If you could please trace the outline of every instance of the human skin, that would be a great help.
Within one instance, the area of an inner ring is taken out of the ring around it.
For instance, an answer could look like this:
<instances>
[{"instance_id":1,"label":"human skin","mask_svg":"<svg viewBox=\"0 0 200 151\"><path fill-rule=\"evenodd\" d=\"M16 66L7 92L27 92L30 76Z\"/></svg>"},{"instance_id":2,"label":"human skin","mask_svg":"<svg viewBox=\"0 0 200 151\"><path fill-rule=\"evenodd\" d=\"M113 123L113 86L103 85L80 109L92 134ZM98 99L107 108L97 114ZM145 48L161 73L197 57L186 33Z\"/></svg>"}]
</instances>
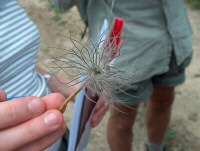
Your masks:
<instances>
[{"instance_id":1,"label":"human skin","mask_svg":"<svg viewBox=\"0 0 200 151\"><path fill-rule=\"evenodd\" d=\"M7 97L6 93L2 90L0 90L0 141L1 139L0 145L0 149L8 151L28 151L26 150L32 151L39 150L37 151L43 150L47 148L54 143L60 138L62 137L66 130L66 124L63 117L62 113L57 110L59 107L66 99L64 96L58 93L53 93L49 95L42 98L35 97L31 96L30 97L22 98L15 99L11 101L6 101ZM91 122L92 127L95 127L102 119L108 109L108 106L105 106L103 100L99 100L99 102L96 107L96 109Z\"/></svg>"},{"instance_id":2,"label":"human skin","mask_svg":"<svg viewBox=\"0 0 200 151\"><path fill-rule=\"evenodd\" d=\"M67 98L75 91L78 89L78 85L74 84L76 83L71 83L72 87L67 86L66 84L62 84L61 82L66 83L70 82L70 80L63 76L56 76L58 77L52 76L50 80L49 81L48 85L52 92L55 93L60 93L66 97ZM109 108L109 106L104 103L104 99L101 97L100 97L95 108L95 110L93 116L91 120L91 124L92 128L96 127L101 121L107 112ZM45 70L38 66L36 66L36 70L42 74L43 75L47 73ZM73 102L76 100L72 100ZM104 93L102 96L105 95Z\"/></svg>"},{"instance_id":3,"label":"human skin","mask_svg":"<svg viewBox=\"0 0 200 151\"><path fill-rule=\"evenodd\" d=\"M43 150L47 148L55 142L61 137L62 137L66 129L66 124L64 120L63 115L56 109L62 104L65 99L65 97L57 93L51 94L42 98L33 97L29 97L17 99L10 101L4 101L7 99L4 91L0 90L0 138L0 146L1 150L12 151L33 151L37 150L38 151Z\"/></svg>"},{"instance_id":4,"label":"human skin","mask_svg":"<svg viewBox=\"0 0 200 151\"><path fill-rule=\"evenodd\" d=\"M164 137L169 124L171 112L172 104L173 106L174 96L174 87L162 87L158 85L154 85L154 91L147 106L146 120L147 130L147 136L150 142L158 145L163 143ZM113 112L110 117L108 124L108 132L107 136L111 151L131 151L132 148L131 143L132 145L133 131L133 126L137 112L138 105L135 105L131 107L136 109L135 110L122 106L117 105L116 108L128 114L124 114L118 111L113 111Z\"/></svg>"},{"instance_id":5,"label":"human skin","mask_svg":"<svg viewBox=\"0 0 200 151\"><path fill-rule=\"evenodd\" d=\"M170 120L171 111L175 96L174 87L162 87L158 85L154 85L154 92L151 97L150 100L147 105L146 123L147 127L147 136L150 142L154 144L162 144L164 140L165 135L169 124Z\"/></svg>"},{"instance_id":6,"label":"human skin","mask_svg":"<svg viewBox=\"0 0 200 151\"><path fill-rule=\"evenodd\" d=\"M62 83L66 83L70 82L70 79L65 78L67 77L61 76L53 76L49 79L48 86L52 93L60 93L66 97L67 99L77 88L78 90L78 85L76 85L75 83L71 83L69 84L74 86L69 87L69 85L65 84ZM36 72L37 71L41 74L43 75L47 73L47 71L46 71L42 68L38 66L36 66L35 70L36 68Z\"/></svg>"},{"instance_id":7,"label":"human skin","mask_svg":"<svg viewBox=\"0 0 200 151\"><path fill-rule=\"evenodd\" d=\"M62 137L66 130L66 124L63 117L63 114L57 110L66 99L64 96L59 93L53 93L41 98L30 96L25 98L21 98L15 99L11 101L6 101L7 97L6 93L2 90L0 90L0 141L1 139L0 146L1 150L12 151L28 151L26 150L32 151L39 150L37 151L43 150L47 148L57 141L58 139ZM102 119L108 109L108 106L105 106L104 102L101 98L97 104L91 123L92 127L95 127ZM51 83L58 82L56 79L52 79ZM65 94L69 96L72 92L67 91ZM66 91L66 86L65 88L60 84L56 83L61 85L61 89ZM44 69L42 73L45 73Z\"/></svg>"}]
</instances>

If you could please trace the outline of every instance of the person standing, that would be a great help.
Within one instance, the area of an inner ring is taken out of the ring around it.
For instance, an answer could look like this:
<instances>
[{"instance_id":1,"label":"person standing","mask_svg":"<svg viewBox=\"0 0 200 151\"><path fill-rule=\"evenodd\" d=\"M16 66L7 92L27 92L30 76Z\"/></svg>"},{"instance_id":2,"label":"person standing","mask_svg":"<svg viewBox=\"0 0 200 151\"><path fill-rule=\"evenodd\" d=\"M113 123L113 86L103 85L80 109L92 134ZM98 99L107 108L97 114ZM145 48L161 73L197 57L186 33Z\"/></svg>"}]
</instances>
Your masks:
<instances>
[{"instance_id":1,"label":"person standing","mask_svg":"<svg viewBox=\"0 0 200 151\"><path fill-rule=\"evenodd\" d=\"M185 82L185 71L192 58L192 29L188 19L184 5L184 0L153 0L149 1L143 0L121 0L86 0L86 1L80 1L79 6L81 14L85 22L87 23L91 40L97 41L104 19L108 19L111 18L110 23L117 17L123 18L125 21L125 31L123 37L125 41L120 51L120 57L116 58L114 65L118 69L132 71L135 75L132 83L135 87L132 89L124 89L123 91L136 97L132 97L122 92L117 94L117 100L113 100L115 107L127 114L114 110L111 115L108 124L107 136L111 151L131 151L132 147L131 145L133 136L133 126L139 104L143 101L148 100L147 105L146 121L147 129L147 140L145 144L147 151L165 151L164 143L164 139L170 120L172 106L175 99L175 87ZM135 109L135 110L126 107L127 105ZM113 9L112 6L113 1L114 2Z\"/></svg>"}]
</instances>

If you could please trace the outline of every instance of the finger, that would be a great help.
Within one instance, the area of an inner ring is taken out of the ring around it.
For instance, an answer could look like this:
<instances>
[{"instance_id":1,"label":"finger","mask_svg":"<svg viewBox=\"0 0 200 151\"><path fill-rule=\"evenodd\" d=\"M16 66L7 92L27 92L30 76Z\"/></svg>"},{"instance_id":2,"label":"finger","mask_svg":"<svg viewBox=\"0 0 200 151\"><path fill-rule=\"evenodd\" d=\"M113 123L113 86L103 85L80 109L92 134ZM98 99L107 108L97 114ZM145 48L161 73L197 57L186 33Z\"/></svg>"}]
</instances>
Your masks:
<instances>
[{"instance_id":1,"label":"finger","mask_svg":"<svg viewBox=\"0 0 200 151\"><path fill-rule=\"evenodd\" d=\"M100 99L99 99L96 105L95 111L97 111L102 108L105 104L104 100Z\"/></svg>"},{"instance_id":2,"label":"finger","mask_svg":"<svg viewBox=\"0 0 200 151\"><path fill-rule=\"evenodd\" d=\"M104 107L102 110L97 113L98 114L93 116L95 117L92 119L92 127L94 127L99 124L99 123L105 115L107 112L109 108L110 107Z\"/></svg>"},{"instance_id":3,"label":"finger","mask_svg":"<svg viewBox=\"0 0 200 151\"><path fill-rule=\"evenodd\" d=\"M6 101L7 99L7 95L4 90L0 89L0 102Z\"/></svg>"},{"instance_id":4,"label":"finger","mask_svg":"<svg viewBox=\"0 0 200 151\"><path fill-rule=\"evenodd\" d=\"M95 127L100 123L103 118L103 116L99 117L96 121L91 124L91 127L94 128Z\"/></svg>"},{"instance_id":5,"label":"finger","mask_svg":"<svg viewBox=\"0 0 200 151\"><path fill-rule=\"evenodd\" d=\"M58 109L66 99L64 96L58 93L53 93L49 95L42 98L42 99L45 103L46 104L46 108L47 110L54 109Z\"/></svg>"},{"instance_id":6,"label":"finger","mask_svg":"<svg viewBox=\"0 0 200 151\"><path fill-rule=\"evenodd\" d=\"M11 101L3 102L0 105L0 117L1 121L0 124L0 129L7 128L11 126L18 125L18 124L26 121L44 113L46 106L45 108L45 103L40 99L36 97L26 97L28 98L19 99L15 99Z\"/></svg>"},{"instance_id":7,"label":"finger","mask_svg":"<svg viewBox=\"0 0 200 151\"><path fill-rule=\"evenodd\" d=\"M97 112L95 112L92 118L91 122L91 126L94 127L99 124L102 119L105 115L109 108L109 106L107 105L103 107Z\"/></svg>"},{"instance_id":8,"label":"finger","mask_svg":"<svg viewBox=\"0 0 200 151\"><path fill-rule=\"evenodd\" d=\"M49 110L42 115L31 120L21 124L15 127L5 130L1 131L0 135L0 139L2 143L4 146L0 146L1 150L3 147L3 150L13 150L22 146L24 146L34 141L44 137L60 129L62 126L64 122L64 120L63 116L59 111L55 110ZM5 140L9 140L9 142L7 141L3 141Z\"/></svg>"},{"instance_id":9,"label":"finger","mask_svg":"<svg viewBox=\"0 0 200 151\"><path fill-rule=\"evenodd\" d=\"M66 130L66 124L64 123L62 127L62 128L55 132L47 136L46 136L43 138L30 143L27 145L17 150L18 151L42 151L46 149L53 144L60 138L63 136Z\"/></svg>"}]
</instances>

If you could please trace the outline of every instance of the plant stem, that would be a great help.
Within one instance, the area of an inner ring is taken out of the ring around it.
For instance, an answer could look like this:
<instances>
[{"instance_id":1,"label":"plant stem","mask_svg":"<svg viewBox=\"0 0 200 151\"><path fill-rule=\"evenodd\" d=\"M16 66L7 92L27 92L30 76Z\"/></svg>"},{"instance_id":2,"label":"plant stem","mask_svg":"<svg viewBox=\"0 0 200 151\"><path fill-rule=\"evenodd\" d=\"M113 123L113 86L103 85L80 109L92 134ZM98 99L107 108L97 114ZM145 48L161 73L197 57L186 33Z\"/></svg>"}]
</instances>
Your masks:
<instances>
[{"instance_id":1,"label":"plant stem","mask_svg":"<svg viewBox=\"0 0 200 151\"><path fill-rule=\"evenodd\" d=\"M64 113L65 110L68 103L69 102L80 92L85 85L85 83L83 83L76 91L67 98L63 104L59 107L59 111L62 113Z\"/></svg>"}]
</instances>

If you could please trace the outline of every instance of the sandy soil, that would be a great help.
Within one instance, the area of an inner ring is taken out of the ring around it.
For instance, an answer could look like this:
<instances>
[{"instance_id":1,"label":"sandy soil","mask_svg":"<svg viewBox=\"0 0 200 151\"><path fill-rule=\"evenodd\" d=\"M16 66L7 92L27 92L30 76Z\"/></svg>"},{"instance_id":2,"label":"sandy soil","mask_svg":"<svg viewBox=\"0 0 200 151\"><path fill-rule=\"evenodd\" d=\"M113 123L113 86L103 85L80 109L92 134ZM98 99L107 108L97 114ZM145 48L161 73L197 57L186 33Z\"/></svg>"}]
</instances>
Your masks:
<instances>
[{"instance_id":1,"label":"sandy soil","mask_svg":"<svg viewBox=\"0 0 200 151\"><path fill-rule=\"evenodd\" d=\"M200 105L200 47L200 11L195 11L188 7L187 7L189 16L193 27L194 33L194 57L192 62L190 66L187 71L187 76L188 78L185 84L177 88L176 93L176 100L174 105L172 118L170 128L167 134L166 141L169 147L169 151L199 151L200 149ZM57 13L50 7L48 1L40 0L19 0L21 6L26 9L28 14L34 21L38 26L40 30L41 34L41 44L38 64L43 65L48 57L49 54L53 55L59 52L54 50L47 48L51 46L63 47L67 48L71 46L69 42L59 37L57 34L62 34L66 35L69 29L71 30L73 37L80 38L81 32L83 31L79 30L84 28L84 24L82 22L76 9L77 8L72 8L72 9L63 14ZM109 112L102 122L98 127L93 130L90 141L89 148L90 151L109 151L108 145L106 139L106 125L109 114ZM145 111L144 104L142 104L140 110L136 123L135 128L135 141L134 145L135 151L142 151L143 142L145 138L145 134L144 115ZM66 119L70 126L71 117L73 113L73 104L69 104L66 115Z\"/></svg>"}]
</instances>

